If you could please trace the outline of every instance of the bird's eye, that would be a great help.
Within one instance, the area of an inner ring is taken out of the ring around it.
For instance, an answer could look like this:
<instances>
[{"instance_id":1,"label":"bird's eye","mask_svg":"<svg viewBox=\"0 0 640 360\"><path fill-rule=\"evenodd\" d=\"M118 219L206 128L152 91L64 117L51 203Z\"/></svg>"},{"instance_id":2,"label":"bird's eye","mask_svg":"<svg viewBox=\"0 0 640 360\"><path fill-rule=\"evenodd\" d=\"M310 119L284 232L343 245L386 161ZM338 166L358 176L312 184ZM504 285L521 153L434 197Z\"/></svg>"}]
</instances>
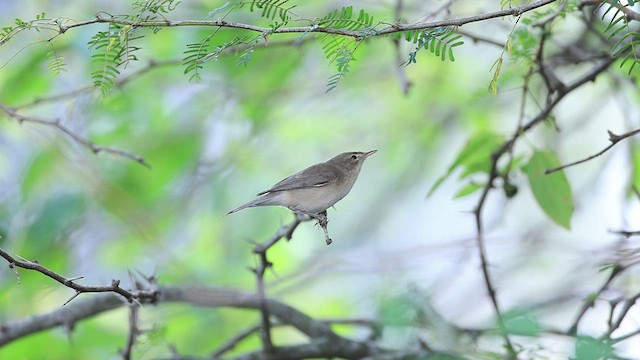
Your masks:
<instances>
[{"instance_id":1,"label":"bird's eye","mask_svg":"<svg viewBox=\"0 0 640 360\"><path fill-rule=\"evenodd\" d=\"M353 160L357 160L357 155L353 154L355 155L351 155L351 159Z\"/></svg>"}]
</instances>

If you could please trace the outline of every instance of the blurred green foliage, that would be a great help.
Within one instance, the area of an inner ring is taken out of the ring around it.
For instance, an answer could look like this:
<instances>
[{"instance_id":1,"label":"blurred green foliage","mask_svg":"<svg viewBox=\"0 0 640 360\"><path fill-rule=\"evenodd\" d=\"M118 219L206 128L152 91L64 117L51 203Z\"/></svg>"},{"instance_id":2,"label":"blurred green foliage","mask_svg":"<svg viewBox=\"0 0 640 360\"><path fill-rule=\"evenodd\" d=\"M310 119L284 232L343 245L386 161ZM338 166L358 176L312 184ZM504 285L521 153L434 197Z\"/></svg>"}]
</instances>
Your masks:
<instances>
[{"instance_id":1,"label":"blurred green foliage","mask_svg":"<svg viewBox=\"0 0 640 360\"><path fill-rule=\"evenodd\" d=\"M487 91L519 87L534 63L540 32L528 21L498 27L496 38L505 46L463 44L451 29L399 34L409 40L395 49L394 38L370 39L370 32L395 20L391 6L372 6L362 12L316 3L290 10L324 15L311 18L363 33L355 43L334 36L314 41L310 35L271 35L267 47L262 34L211 28L130 29L124 26L72 29L50 43L46 34L23 31L0 49L0 103L19 107L26 114L54 119L89 141L143 156L150 168L105 151L95 154L52 127L0 118L0 186L0 246L11 253L34 260L66 276L84 276L83 284L108 284L114 278L129 284L128 271L157 275L161 283L223 285L254 292L252 243L265 240L293 216L285 209L252 209L225 218L224 213L285 176L343 151L379 149L352 193L330 213L330 230L337 242L326 249L319 230L304 222L289 243L282 242L268 253L274 269L267 274L267 293L319 318L373 316L386 328L418 328L422 304L371 279L363 280L356 275L384 275L385 266L402 268L404 259L378 260L374 252L389 253L405 241L430 242L432 234L418 230L402 233L406 226L428 222L441 208L409 208L392 223L400 202L448 191L445 198L466 201L486 186L493 154L512 136L520 110L517 95L508 91L495 98ZM257 311L194 308L180 303L142 309L143 334L136 346L136 358L169 357L171 346L186 354L207 354L243 329L258 323ZM61 359L117 358L127 333L127 313L124 308L75 324L73 331L54 329L16 341L0 349L0 358ZM532 144L541 134L535 133L530 143L512 150L508 159L497 164L498 186L504 188L502 202L516 198L525 187L550 219L569 230L574 210L572 187L563 171L547 177L543 171L561 164L555 153ZM20 283L12 271L0 271L0 322L56 310L73 292L36 273L19 270ZM207 13L225 2L184 3L173 12L145 7L139 1L130 17L207 18ZM67 5L68 15L47 2L33 2L30 7L80 20L92 18L96 10L117 11L118 4L77 1ZM262 6L261 11L238 11L229 18L276 29L289 21L288 11ZM533 338L544 331L535 313L517 310L504 314L508 332ZM610 345L585 336L575 342L576 359L597 359L586 354L613 354ZM128 46L134 55L124 67L119 56L101 59L98 65L118 67L97 73L90 59L105 49L125 52ZM286 327L273 332L278 344L301 342L304 336ZM98 87L54 102L37 103L40 99L93 84ZM640 187L640 153L634 144L631 182ZM255 335L234 349L234 354L259 348L259 338ZM399 90L400 71L413 83L407 96ZM14 8L7 7L0 20L11 25ZM104 31L92 51L86 44L97 31ZM338 333L359 336L362 331L344 325ZM202 44L206 51L190 52L188 44ZM427 224L448 229L465 221L455 220L456 224ZM427 359L460 359L456 356L439 355ZM228 11L228 6L214 12L216 17ZM410 281L399 276L395 285ZM147 65L154 69L137 76ZM176 5L171 1L159 1L164 6ZM399 66L409 57L410 66Z\"/></svg>"},{"instance_id":2,"label":"blurred green foliage","mask_svg":"<svg viewBox=\"0 0 640 360\"><path fill-rule=\"evenodd\" d=\"M547 215L560 225L568 229L571 227L570 222L574 207L573 202L573 198L570 185L564 173L560 171L546 175L546 170L553 169L560 166L560 162L555 154L549 151L536 151L528 162L523 168L524 172L527 174L532 191L538 203Z\"/></svg>"}]
</instances>

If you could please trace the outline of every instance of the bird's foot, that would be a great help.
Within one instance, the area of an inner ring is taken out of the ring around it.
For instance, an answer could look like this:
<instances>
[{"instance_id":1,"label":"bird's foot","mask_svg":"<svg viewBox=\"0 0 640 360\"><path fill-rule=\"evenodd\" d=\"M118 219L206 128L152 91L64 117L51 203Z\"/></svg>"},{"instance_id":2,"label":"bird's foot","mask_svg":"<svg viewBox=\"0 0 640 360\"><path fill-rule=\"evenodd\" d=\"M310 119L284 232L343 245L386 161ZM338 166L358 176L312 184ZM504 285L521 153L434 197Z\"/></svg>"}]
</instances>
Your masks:
<instances>
[{"instance_id":1,"label":"bird's foot","mask_svg":"<svg viewBox=\"0 0 640 360\"><path fill-rule=\"evenodd\" d=\"M320 226L324 232L326 245L330 245L332 243L332 239L329 236L327 228L328 224L328 219L327 212L325 211L318 213L309 213L297 211L297 213L303 214L308 216L317 220L316 226Z\"/></svg>"},{"instance_id":2,"label":"bird's foot","mask_svg":"<svg viewBox=\"0 0 640 360\"><path fill-rule=\"evenodd\" d=\"M325 241L328 246L332 243L332 239L329 236L327 227L328 223L328 217L326 211L322 211L324 212L319 213L317 219L318 219L318 223L323 230L325 237Z\"/></svg>"},{"instance_id":3,"label":"bird's foot","mask_svg":"<svg viewBox=\"0 0 640 360\"><path fill-rule=\"evenodd\" d=\"M325 230L328 224L328 217L325 210L324 212L323 212L316 215L316 220L317 218L318 222L317 224L321 226Z\"/></svg>"}]
</instances>

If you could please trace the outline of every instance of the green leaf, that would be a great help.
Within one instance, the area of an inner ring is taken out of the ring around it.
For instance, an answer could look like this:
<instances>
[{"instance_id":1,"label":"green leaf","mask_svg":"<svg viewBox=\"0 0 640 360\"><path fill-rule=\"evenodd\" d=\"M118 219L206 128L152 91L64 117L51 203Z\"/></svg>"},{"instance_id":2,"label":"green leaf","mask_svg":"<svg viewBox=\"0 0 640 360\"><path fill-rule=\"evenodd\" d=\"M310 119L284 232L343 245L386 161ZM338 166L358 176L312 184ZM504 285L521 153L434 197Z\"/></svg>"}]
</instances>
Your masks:
<instances>
[{"instance_id":1,"label":"green leaf","mask_svg":"<svg viewBox=\"0 0 640 360\"><path fill-rule=\"evenodd\" d=\"M535 317L530 311L519 309L520 310L515 310L508 313L504 314L504 322L508 333L517 335L532 336L537 336L543 329Z\"/></svg>"},{"instance_id":2,"label":"green leaf","mask_svg":"<svg viewBox=\"0 0 640 360\"><path fill-rule=\"evenodd\" d=\"M559 171L549 174L545 174L545 170L560 166L560 163L556 155L550 151L536 151L523 169L527 175L534 197L544 212L554 221L567 229L570 229L570 222L574 207L570 185L563 171Z\"/></svg>"},{"instance_id":3,"label":"green leaf","mask_svg":"<svg viewBox=\"0 0 640 360\"><path fill-rule=\"evenodd\" d=\"M415 324L416 320L416 310L415 305L410 298L402 296L398 296L383 300L379 306L378 312L381 323L387 326L403 327Z\"/></svg>"},{"instance_id":4,"label":"green leaf","mask_svg":"<svg viewBox=\"0 0 640 360\"><path fill-rule=\"evenodd\" d=\"M434 184L429 191L427 196L431 196L440 185L459 167L463 169L461 179L475 173L489 173L492 161L491 154L501 146L505 139L501 135L486 131L482 131L473 135L467 142L445 174L440 177Z\"/></svg>"},{"instance_id":5,"label":"green leaf","mask_svg":"<svg viewBox=\"0 0 640 360\"><path fill-rule=\"evenodd\" d=\"M632 157L632 177L631 181L633 186L640 190L640 146L636 145L632 151L631 155Z\"/></svg>"},{"instance_id":6,"label":"green leaf","mask_svg":"<svg viewBox=\"0 0 640 360\"><path fill-rule=\"evenodd\" d=\"M459 189L456 193L453 198L456 199L464 197L472 194L478 190L484 187L484 184L475 183L471 182Z\"/></svg>"},{"instance_id":7,"label":"green leaf","mask_svg":"<svg viewBox=\"0 0 640 360\"><path fill-rule=\"evenodd\" d=\"M577 339L575 347L575 360L603 360L616 358L614 349L611 343L605 339L601 340L586 336L582 336Z\"/></svg>"}]
</instances>

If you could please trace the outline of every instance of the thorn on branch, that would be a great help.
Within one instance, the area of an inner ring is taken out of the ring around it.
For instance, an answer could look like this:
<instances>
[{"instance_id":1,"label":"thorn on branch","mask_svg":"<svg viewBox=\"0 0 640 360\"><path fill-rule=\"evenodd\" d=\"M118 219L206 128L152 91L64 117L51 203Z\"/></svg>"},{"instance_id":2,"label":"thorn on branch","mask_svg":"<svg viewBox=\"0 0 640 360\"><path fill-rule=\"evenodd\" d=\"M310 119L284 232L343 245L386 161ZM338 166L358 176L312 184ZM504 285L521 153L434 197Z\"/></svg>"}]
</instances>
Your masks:
<instances>
[{"instance_id":1,"label":"thorn on branch","mask_svg":"<svg viewBox=\"0 0 640 360\"><path fill-rule=\"evenodd\" d=\"M620 136L613 133L612 131L608 130L607 131L607 132L609 136L609 140L613 143L615 143L621 140L621 138Z\"/></svg>"},{"instance_id":2,"label":"thorn on branch","mask_svg":"<svg viewBox=\"0 0 640 360\"><path fill-rule=\"evenodd\" d=\"M18 284L21 284L21 279L18 271L17 268L14 263L10 263L9 266L10 269L14 269L13 270L17 278Z\"/></svg>"},{"instance_id":3,"label":"thorn on branch","mask_svg":"<svg viewBox=\"0 0 640 360\"><path fill-rule=\"evenodd\" d=\"M63 303L61 307L63 307L69 303L81 294L81 292L80 291L76 291L74 295L69 298L65 303Z\"/></svg>"},{"instance_id":4,"label":"thorn on branch","mask_svg":"<svg viewBox=\"0 0 640 360\"><path fill-rule=\"evenodd\" d=\"M634 236L638 236L640 235L640 231L619 230L610 230L609 232L613 234L617 234L623 236L628 239L629 238Z\"/></svg>"}]
</instances>

